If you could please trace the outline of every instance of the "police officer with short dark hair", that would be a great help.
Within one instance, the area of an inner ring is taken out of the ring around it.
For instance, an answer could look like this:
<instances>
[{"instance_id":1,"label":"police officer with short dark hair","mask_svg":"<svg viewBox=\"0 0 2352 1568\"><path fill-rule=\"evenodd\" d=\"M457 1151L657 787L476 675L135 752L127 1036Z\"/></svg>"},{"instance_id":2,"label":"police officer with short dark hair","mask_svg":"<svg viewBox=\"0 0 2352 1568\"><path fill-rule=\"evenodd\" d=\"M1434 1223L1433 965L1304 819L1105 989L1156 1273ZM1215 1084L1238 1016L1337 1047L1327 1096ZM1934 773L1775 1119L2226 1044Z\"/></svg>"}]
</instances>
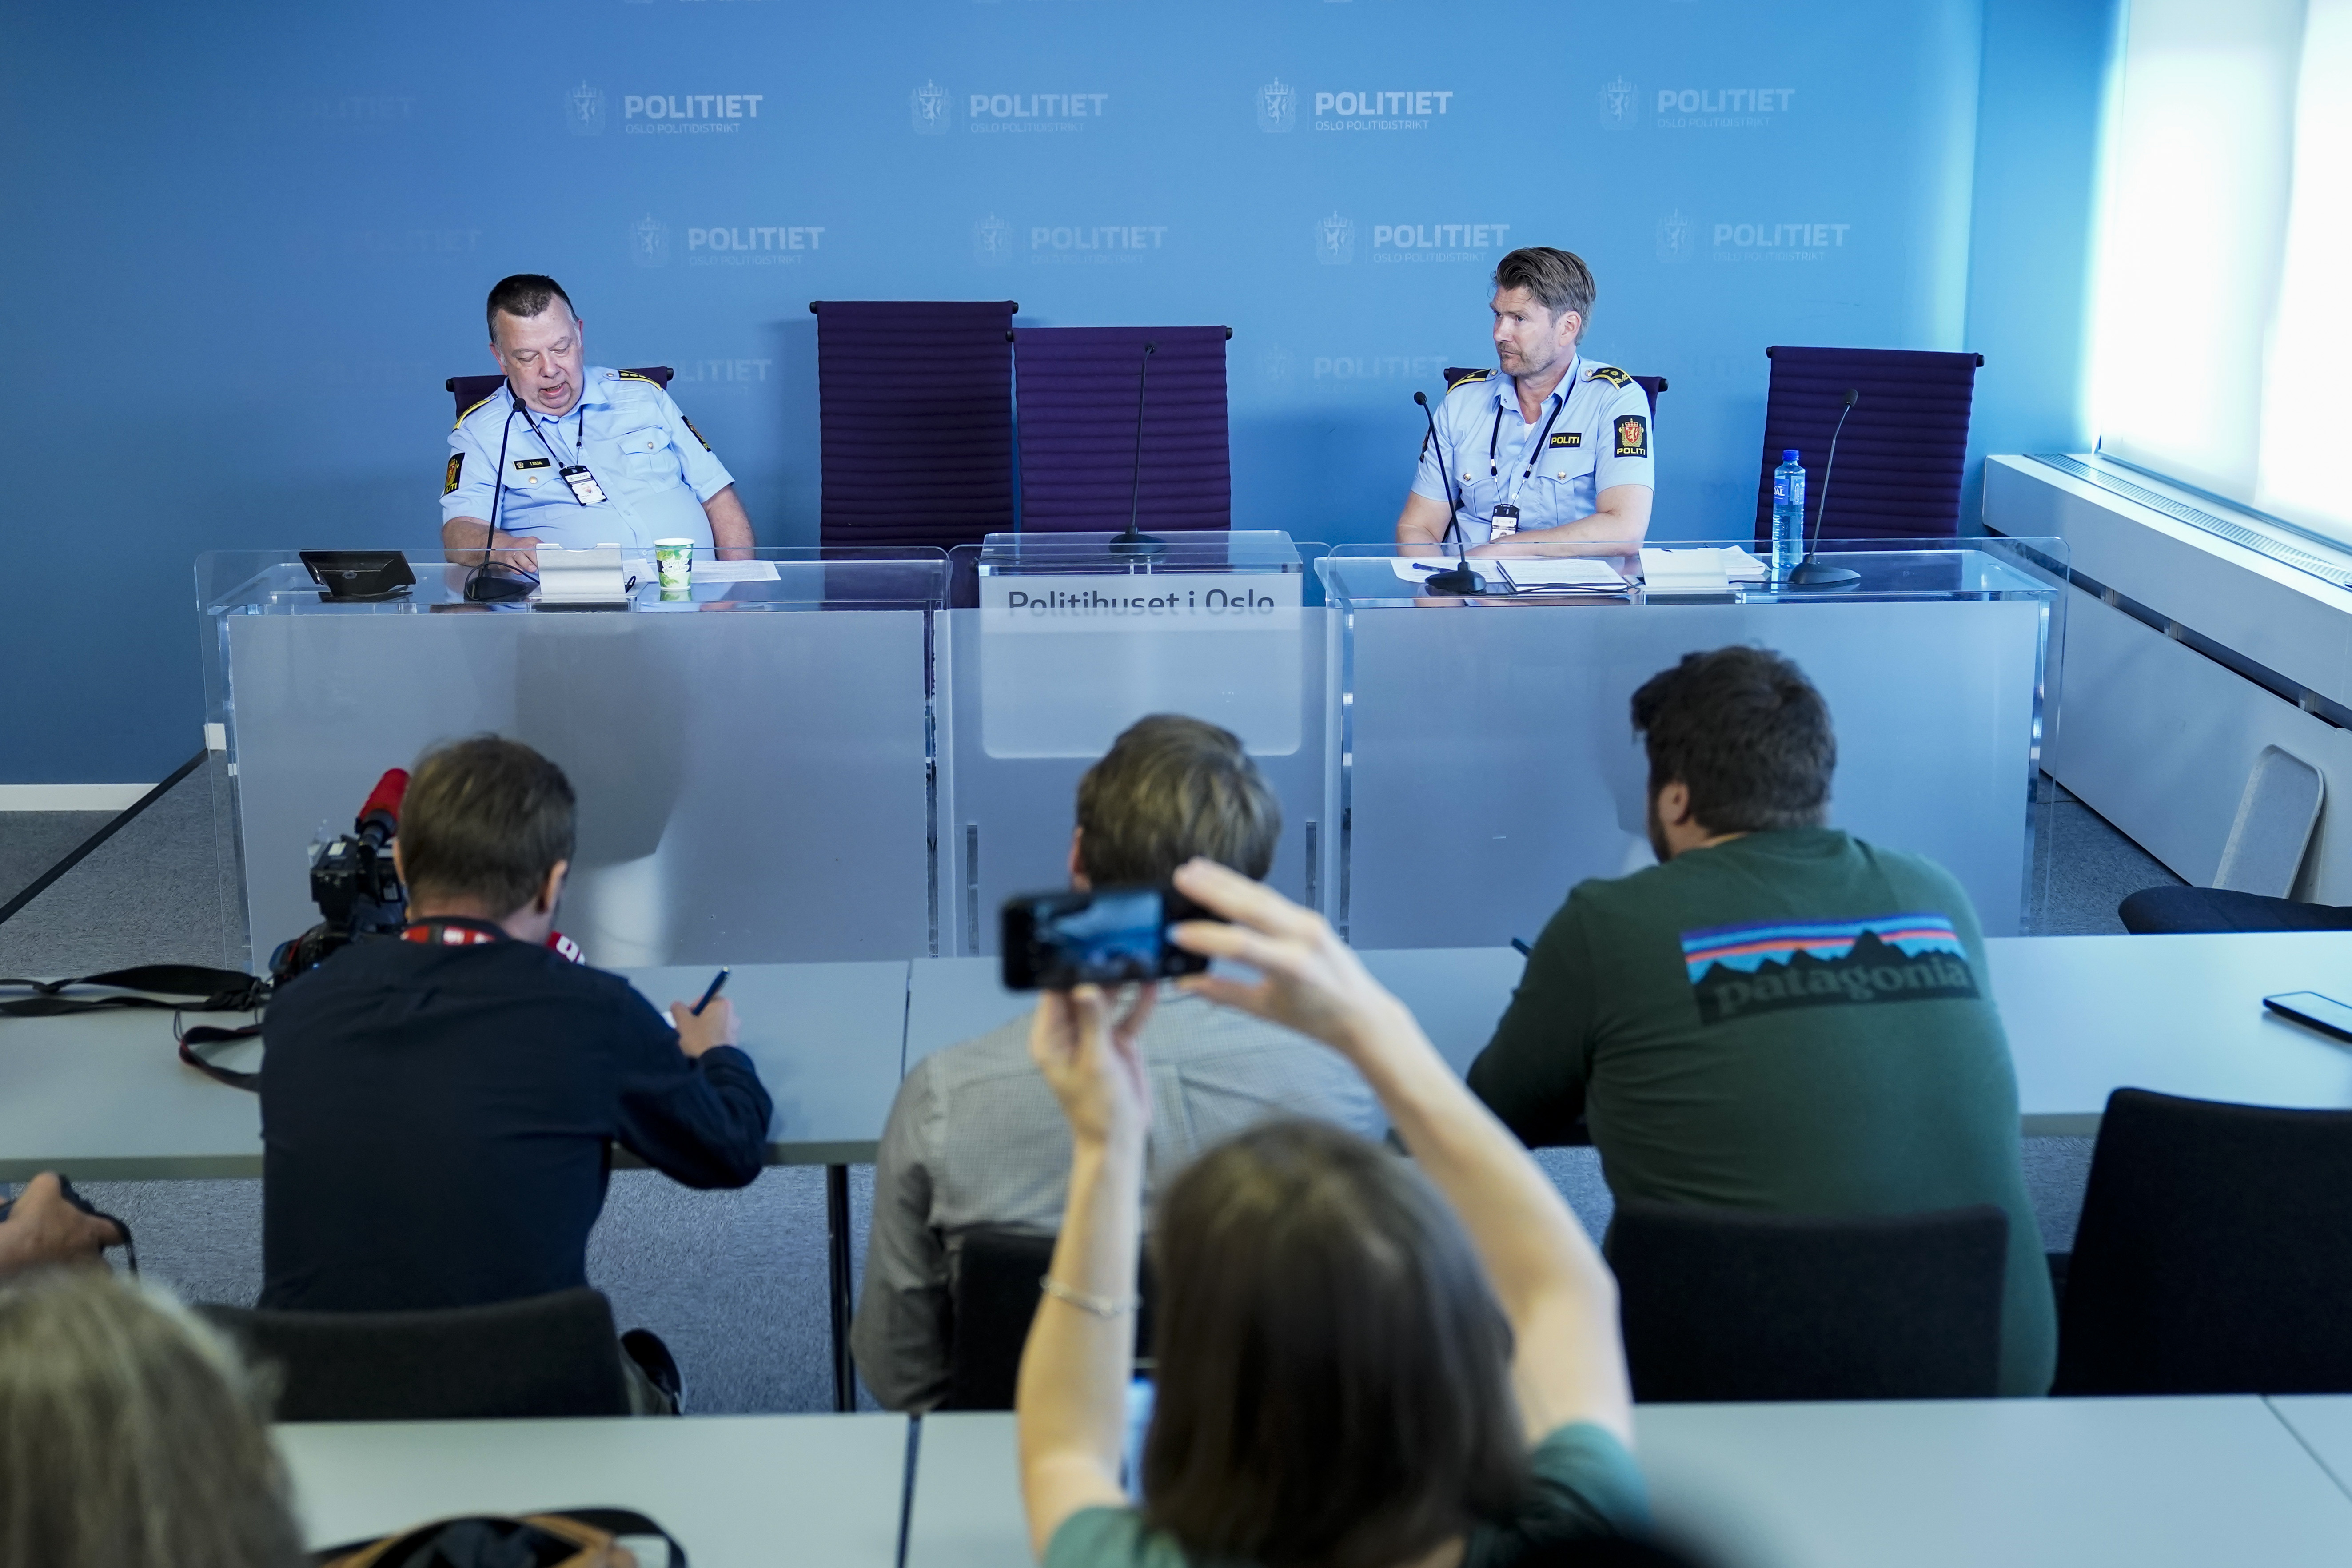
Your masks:
<instances>
[{"instance_id":1,"label":"police officer with short dark hair","mask_svg":"<svg viewBox=\"0 0 2352 1568\"><path fill-rule=\"evenodd\" d=\"M1456 377L1434 415L1444 458L1424 441L1419 470L1396 528L1399 545L1429 545L1446 538L1449 516L1458 515L1462 537L1475 557L1590 554L1594 542L1637 543L1646 535L1654 487L1651 411L1644 392L1625 371L1583 358L1578 349L1596 296L1591 275L1580 256L1551 247L1528 247L1507 254L1496 269L1491 310L1500 373L1481 370Z\"/></svg>"},{"instance_id":2,"label":"police officer with short dark hair","mask_svg":"<svg viewBox=\"0 0 2352 1568\"><path fill-rule=\"evenodd\" d=\"M612 543L646 556L657 538L688 538L720 555L748 556L756 540L730 475L662 386L644 375L585 364L583 327L559 283L542 275L515 275L495 285L486 304L491 351L508 384L461 414L451 434L442 497L444 548L456 559L469 559L483 548L495 515L500 563L530 570L539 543L572 549Z\"/></svg>"}]
</instances>

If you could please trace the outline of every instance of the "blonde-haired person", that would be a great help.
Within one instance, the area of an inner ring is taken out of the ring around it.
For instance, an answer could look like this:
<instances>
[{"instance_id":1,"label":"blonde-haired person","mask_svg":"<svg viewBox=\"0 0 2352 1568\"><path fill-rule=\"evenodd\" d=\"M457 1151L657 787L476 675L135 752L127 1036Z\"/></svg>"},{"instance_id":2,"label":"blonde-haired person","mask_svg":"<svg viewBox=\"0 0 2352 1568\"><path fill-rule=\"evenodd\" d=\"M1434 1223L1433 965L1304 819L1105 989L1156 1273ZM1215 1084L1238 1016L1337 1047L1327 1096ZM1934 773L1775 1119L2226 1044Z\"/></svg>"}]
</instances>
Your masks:
<instances>
[{"instance_id":1,"label":"blonde-haired person","mask_svg":"<svg viewBox=\"0 0 2352 1568\"><path fill-rule=\"evenodd\" d=\"M268 1434L265 1401L242 1361L220 1335L163 1293L96 1269L50 1269L26 1272L0 1286L0 1568L294 1568L308 1562L289 1508L287 1479Z\"/></svg>"},{"instance_id":2,"label":"blonde-haired person","mask_svg":"<svg viewBox=\"0 0 2352 1568\"><path fill-rule=\"evenodd\" d=\"M1282 1568L1495 1568L1580 1538L1639 1531L1646 1523L1645 1492L1631 1457L1632 1418L1612 1277L1555 1187L1438 1056L1406 1008L1379 986L1320 917L1230 870L1195 860L1175 875L1180 891L1223 919L1176 927L1180 946L1258 971L1255 985L1213 974L1187 978L1184 989L1319 1040L1362 1072L1414 1156L1411 1166L1331 1126L1296 1121L1258 1126L1208 1152L1170 1187L1157 1215L1156 1407L1143 1453L1140 1509L1129 1508L1119 1476L1150 1089L1136 1043L1154 1000L1146 988L1122 1018L1094 987L1048 997L1035 1017L1032 1051L1066 1115L1075 1145L1066 1217L1021 1368L1016 1405L1024 1492L1033 1546L1047 1568L1178 1568L1207 1563Z\"/></svg>"}]
</instances>

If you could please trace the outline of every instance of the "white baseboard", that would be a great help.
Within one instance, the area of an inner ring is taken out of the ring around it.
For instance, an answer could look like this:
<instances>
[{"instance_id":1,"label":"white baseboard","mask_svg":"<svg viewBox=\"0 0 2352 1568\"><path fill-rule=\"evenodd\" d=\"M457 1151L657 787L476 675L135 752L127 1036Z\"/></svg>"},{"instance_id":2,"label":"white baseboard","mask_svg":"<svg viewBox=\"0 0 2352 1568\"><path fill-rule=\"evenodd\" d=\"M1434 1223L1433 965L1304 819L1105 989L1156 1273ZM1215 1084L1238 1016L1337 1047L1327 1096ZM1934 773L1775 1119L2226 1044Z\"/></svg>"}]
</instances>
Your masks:
<instances>
[{"instance_id":1,"label":"white baseboard","mask_svg":"<svg viewBox=\"0 0 2352 1568\"><path fill-rule=\"evenodd\" d=\"M0 811L119 812L133 804L155 787L150 784L69 784L0 785Z\"/></svg>"}]
</instances>

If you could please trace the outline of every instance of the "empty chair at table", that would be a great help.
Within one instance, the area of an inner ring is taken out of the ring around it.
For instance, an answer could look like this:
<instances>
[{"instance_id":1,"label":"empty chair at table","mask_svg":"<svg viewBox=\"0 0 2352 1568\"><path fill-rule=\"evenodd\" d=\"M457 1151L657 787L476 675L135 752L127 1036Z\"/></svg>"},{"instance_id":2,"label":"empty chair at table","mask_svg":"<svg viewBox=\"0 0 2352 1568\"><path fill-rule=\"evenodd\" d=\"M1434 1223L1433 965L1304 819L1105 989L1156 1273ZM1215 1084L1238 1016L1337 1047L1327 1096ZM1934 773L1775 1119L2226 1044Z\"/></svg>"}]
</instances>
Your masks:
<instances>
[{"instance_id":1,"label":"empty chair at table","mask_svg":"<svg viewBox=\"0 0 2352 1568\"><path fill-rule=\"evenodd\" d=\"M1922 1214L1823 1217L1770 1214L1629 1199L1617 1205L1611 1228L1610 1259L1618 1276L1627 1357L1635 1397L1643 1402L1987 1398L1997 1392L2008 1218L1996 1205Z\"/></svg>"},{"instance_id":2,"label":"empty chair at table","mask_svg":"<svg viewBox=\"0 0 2352 1568\"><path fill-rule=\"evenodd\" d=\"M2063 1304L2055 1395L2352 1393L2352 1338L2344 1326L2352 1310L2352 1112L2284 1109L2182 1099L2126 1087L2110 1095L2095 1148Z\"/></svg>"}]
</instances>

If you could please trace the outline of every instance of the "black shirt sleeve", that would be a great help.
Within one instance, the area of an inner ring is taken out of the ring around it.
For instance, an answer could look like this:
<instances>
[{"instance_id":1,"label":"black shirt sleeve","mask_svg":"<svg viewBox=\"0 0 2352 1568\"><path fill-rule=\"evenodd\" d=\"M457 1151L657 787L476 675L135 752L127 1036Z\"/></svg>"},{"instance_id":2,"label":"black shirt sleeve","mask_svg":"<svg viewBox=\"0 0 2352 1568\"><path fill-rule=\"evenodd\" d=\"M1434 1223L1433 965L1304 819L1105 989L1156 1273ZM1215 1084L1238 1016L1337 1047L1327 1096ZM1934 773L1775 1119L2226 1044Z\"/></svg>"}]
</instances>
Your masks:
<instances>
[{"instance_id":1,"label":"black shirt sleeve","mask_svg":"<svg viewBox=\"0 0 2352 1568\"><path fill-rule=\"evenodd\" d=\"M750 1057L735 1047L715 1047L697 1061L683 1055L675 1030L640 998L631 996L619 1069L616 1141L647 1164L686 1186L699 1188L740 1188L756 1179L763 1164L772 1104Z\"/></svg>"},{"instance_id":2,"label":"black shirt sleeve","mask_svg":"<svg viewBox=\"0 0 2352 1568\"><path fill-rule=\"evenodd\" d=\"M1469 1068L1466 1080L1474 1092L1530 1148L1571 1140L1583 1112L1591 1056L1592 977L1590 947L1578 895L1574 894L1548 924L1534 946L1512 1001L1490 1041Z\"/></svg>"}]
</instances>

